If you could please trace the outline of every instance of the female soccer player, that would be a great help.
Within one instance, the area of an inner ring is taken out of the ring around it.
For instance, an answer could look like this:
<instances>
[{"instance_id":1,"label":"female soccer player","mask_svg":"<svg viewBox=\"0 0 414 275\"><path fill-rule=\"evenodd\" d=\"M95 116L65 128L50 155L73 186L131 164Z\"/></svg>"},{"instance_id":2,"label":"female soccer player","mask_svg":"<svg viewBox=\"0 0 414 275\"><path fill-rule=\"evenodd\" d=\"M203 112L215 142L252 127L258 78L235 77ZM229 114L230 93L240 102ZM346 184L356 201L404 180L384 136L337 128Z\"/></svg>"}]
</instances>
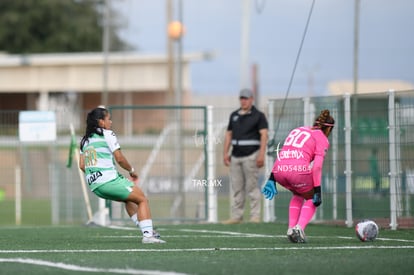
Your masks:
<instances>
[{"instance_id":1,"label":"female soccer player","mask_svg":"<svg viewBox=\"0 0 414 275\"><path fill-rule=\"evenodd\" d=\"M79 162L80 169L85 172L86 181L92 191L99 197L105 199L124 202L126 210L131 218L140 228L143 234L142 243L166 243L154 235L153 225L150 212L149 203L142 190L132 182L117 172L114 160L124 169L128 171L130 176L134 181L138 179L138 175L122 153L116 135L111 129L112 122L109 111L102 107L98 107L88 113L86 123L86 131L80 143L81 156Z\"/></svg>"},{"instance_id":2,"label":"female soccer player","mask_svg":"<svg viewBox=\"0 0 414 275\"><path fill-rule=\"evenodd\" d=\"M293 195L290 201L289 210L289 216L287 236L290 241L296 243L301 243L306 242L306 237L304 231L309 222L315 213L318 206L322 203L321 196L321 183L322 169L325 155L329 147L328 137L333 129L335 121L330 115L329 110L323 110L314 122L313 127L300 127L292 130L286 138L282 147L277 153L277 158L275 162L269 179L261 191L267 199L272 199L277 193L275 182L277 182L292 192Z\"/></svg>"}]
</instances>

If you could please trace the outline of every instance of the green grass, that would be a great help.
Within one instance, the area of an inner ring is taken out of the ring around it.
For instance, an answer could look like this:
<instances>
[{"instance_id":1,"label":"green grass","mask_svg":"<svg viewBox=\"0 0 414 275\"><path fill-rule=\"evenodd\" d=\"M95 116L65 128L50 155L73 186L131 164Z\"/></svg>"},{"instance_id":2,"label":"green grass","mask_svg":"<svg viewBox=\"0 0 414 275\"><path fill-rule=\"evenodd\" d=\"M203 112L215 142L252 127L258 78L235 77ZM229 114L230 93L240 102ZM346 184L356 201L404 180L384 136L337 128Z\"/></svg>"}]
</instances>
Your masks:
<instances>
[{"instance_id":1,"label":"green grass","mask_svg":"<svg viewBox=\"0 0 414 275\"><path fill-rule=\"evenodd\" d=\"M202 224L161 225L157 228L167 243L159 245L141 245L139 233L135 228L129 227L125 229L81 226L65 227L0 227L0 274L22 274L28 272L32 274L89 274L93 271L102 274L151 274L156 271L196 274L350 274L411 274L414 267L414 230L391 230L381 229L379 238L373 242L364 243L357 240L353 228L310 224L307 228L308 244L293 244L288 242L285 236L286 224L273 223L247 224L237 225Z\"/></svg>"},{"instance_id":2,"label":"green grass","mask_svg":"<svg viewBox=\"0 0 414 275\"><path fill-rule=\"evenodd\" d=\"M21 223L26 225L30 225L34 224L39 225L51 225L51 203L49 199L23 199L21 207ZM0 215L1 219L0 221L0 225L14 225L16 221L15 206L15 201L13 200L7 199L0 202Z\"/></svg>"}]
</instances>

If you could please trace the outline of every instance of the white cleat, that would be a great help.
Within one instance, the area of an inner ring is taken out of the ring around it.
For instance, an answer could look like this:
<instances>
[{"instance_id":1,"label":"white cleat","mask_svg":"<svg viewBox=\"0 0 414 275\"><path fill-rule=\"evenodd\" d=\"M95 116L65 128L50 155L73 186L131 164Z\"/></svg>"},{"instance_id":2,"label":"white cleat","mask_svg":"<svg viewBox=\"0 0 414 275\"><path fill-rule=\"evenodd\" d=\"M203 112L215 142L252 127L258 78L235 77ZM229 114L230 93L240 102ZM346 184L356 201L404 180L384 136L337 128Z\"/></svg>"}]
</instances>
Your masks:
<instances>
[{"instance_id":1,"label":"white cleat","mask_svg":"<svg viewBox=\"0 0 414 275\"><path fill-rule=\"evenodd\" d=\"M297 240L298 243L306 243L307 241L307 239L305 234L301 227L298 225L296 225L292 230L296 240Z\"/></svg>"},{"instance_id":2,"label":"white cleat","mask_svg":"<svg viewBox=\"0 0 414 275\"><path fill-rule=\"evenodd\" d=\"M292 228L289 228L287 231L287 237L289 241L293 243L297 243L298 242Z\"/></svg>"},{"instance_id":3,"label":"white cleat","mask_svg":"<svg viewBox=\"0 0 414 275\"><path fill-rule=\"evenodd\" d=\"M160 243L166 243L165 241L160 239L153 236L149 237L145 237L145 235L142 239L142 243L145 244Z\"/></svg>"},{"instance_id":4,"label":"white cleat","mask_svg":"<svg viewBox=\"0 0 414 275\"><path fill-rule=\"evenodd\" d=\"M153 232L153 236L158 239L162 238L161 237L159 233L159 232L154 229Z\"/></svg>"}]
</instances>

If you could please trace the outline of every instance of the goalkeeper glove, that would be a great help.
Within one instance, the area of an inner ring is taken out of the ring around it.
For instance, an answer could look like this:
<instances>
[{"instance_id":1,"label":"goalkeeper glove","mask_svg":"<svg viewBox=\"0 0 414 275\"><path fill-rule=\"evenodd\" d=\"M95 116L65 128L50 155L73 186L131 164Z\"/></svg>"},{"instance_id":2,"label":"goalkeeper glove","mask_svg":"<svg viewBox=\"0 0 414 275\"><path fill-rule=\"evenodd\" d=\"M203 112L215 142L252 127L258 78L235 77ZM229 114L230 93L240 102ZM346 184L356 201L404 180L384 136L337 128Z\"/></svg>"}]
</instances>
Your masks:
<instances>
[{"instance_id":1,"label":"goalkeeper glove","mask_svg":"<svg viewBox=\"0 0 414 275\"><path fill-rule=\"evenodd\" d=\"M313 196L312 201L314 205L314 206L319 207L317 206L321 205L322 201L321 194L321 188L319 185L318 187L314 187L314 192Z\"/></svg>"},{"instance_id":2,"label":"goalkeeper glove","mask_svg":"<svg viewBox=\"0 0 414 275\"><path fill-rule=\"evenodd\" d=\"M264 194L265 198L270 200L273 199L274 196L277 195L278 192L276 188L275 182L271 180L268 180L263 188L261 192Z\"/></svg>"},{"instance_id":3,"label":"goalkeeper glove","mask_svg":"<svg viewBox=\"0 0 414 275\"><path fill-rule=\"evenodd\" d=\"M273 173L271 173L271 175L266 183L262 189L261 191L263 195L264 193L265 198L270 200L273 199L274 196L278 194L278 192L276 188L276 184L273 175Z\"/></svg>"}]
</instances>

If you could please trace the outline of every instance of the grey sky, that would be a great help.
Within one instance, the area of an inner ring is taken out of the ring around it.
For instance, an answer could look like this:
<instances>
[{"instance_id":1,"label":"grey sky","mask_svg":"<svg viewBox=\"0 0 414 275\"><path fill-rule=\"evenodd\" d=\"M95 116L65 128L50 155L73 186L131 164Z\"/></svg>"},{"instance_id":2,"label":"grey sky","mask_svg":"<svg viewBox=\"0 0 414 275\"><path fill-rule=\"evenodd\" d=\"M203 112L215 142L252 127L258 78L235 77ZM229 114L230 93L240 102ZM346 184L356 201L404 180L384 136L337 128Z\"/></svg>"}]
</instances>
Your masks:
<instances>
[{"instance_id":1,"label":"grey sky","mask_svg":"<svg viewBox=\"0 0 414 275\"><path fill-rule=\"evenodd\" d=\"M183 0L183 21L186 27L186 32L183 42L184 52L213 51L217 53L215 60L192 63L192 80L193 92L201 94L212 93L236 94L240 87L240 45L242 0ZM302 95L310 92L314 95L326 95L327 83L336 80L353 79L354 0L316 0L310 24L291 90L291 94ZM359 79L396 79L414 83L414 49L413 28L414 0L360 0L360 30ZM311 5L313 0L251 0L250 49L250 62L259 65L260 92L272 95L279 97L285 94ZM121 35L145 53L166 53L166 0L113 0L124 16L126 25ZM255 7L264 5L261 11Z\"/></svg>"}]
</instances>

